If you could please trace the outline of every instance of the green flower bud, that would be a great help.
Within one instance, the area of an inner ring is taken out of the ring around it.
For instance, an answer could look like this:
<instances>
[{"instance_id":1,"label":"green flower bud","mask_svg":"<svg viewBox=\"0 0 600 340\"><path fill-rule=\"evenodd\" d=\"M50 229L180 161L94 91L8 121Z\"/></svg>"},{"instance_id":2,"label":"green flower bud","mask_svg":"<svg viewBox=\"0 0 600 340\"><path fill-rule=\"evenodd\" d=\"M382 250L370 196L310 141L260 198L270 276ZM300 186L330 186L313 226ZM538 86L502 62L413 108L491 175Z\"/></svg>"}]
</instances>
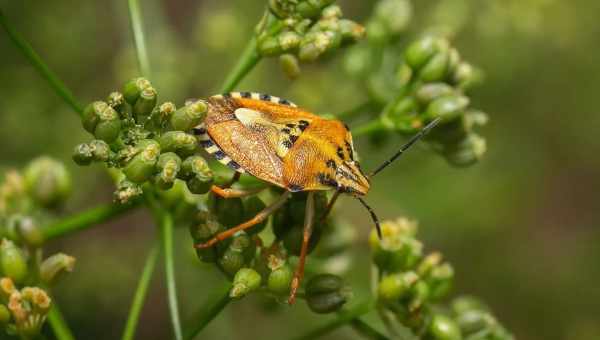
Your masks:
<instances>
[{"instance_id":1,"label":"green flower bud","mask_svg":"<svg viewBox=\"0 0 600 340\"><path fill-rule=\"evenodd\" d=\"M257 215L261 211L266 208L266 204L257 196L252 196L243 200L244 214L244 220L249 220ZM268 220L264 220L264 221L254 226L249 229L246 229L246 232L251 235L255 235L261 232L266 226Z\"/></svg>"},{"instance_id":2,"label":"green flower bud","mask_svg":"<svg viewBox=\"0 0 600 340\"><path fill-rule=\"evenodd\" d=\"M229 278L234 277L239 270L246 266L246 262L243 254L241 251L229 248L218 258L219 267Z\"/></svg>"},{"instance_id":3,"label":"green flower bud","mask_svg":"<svg viewBox=\"0 0 600 340\"><path fill-rule=\"evenodd\" d=\"M248 268L241 268L235 275L233 282L233 286L230 292L230 298L240 298L257 289L260 287L261 277L259 273L252 269Z\"/></svg>"},{"instance_id":4,"label":"green flower bud","mask_svg":"<svg viewBox=\"0 0 600 340\"><path fill-rule=\"evenodd\" d=\"M420 70L418 75L421 80L425 82L432 82L444 80L447 75L449 71L450 54L446 51L440 51L432 56L427 62Z\"/></svg>"},{"instance_id":5,"label":"green flower bud","mask_svg":"<svg viewBox=\"0 0 600 340\"><path fill-rule=\"evenodd\" d=\"M411 288L409 294L410 295L409 312L413 312L419 310L423 305L430 297L430 291L429 287L425 281L419 280Z\"/></svg>"},{"instance_id":6,"label":"green flower bud","mask_svg":"<svg viewBox=\"0 0 600 340\"><path fill-rule=\"evenodd\" d=\"M197 147L197 142L196 138L192 135L181 131L170 131L165 133L160 136L159 141L161 148L164 152L175 152L183 156L191 154L195 152Z\"/></svg>"},{"instance_id":7,"label":"green flower bud","mask_svg":"<svg viewBox=\"0 0 600 340\"><path fill-rule=\"evenodd\" d=\"M118 114L114 109L104 102L94 102L87 107L84 111L83 124L85 129L93 134L97 139L101 139L109 143L113 142L119 135L121 128L121 122Z\"/></svg>"},{"instance_id":8,"label":"green flower bud","mask_svg":"<svg viewBox=\"0 0 600 340\"><path fill-rule=\"evenodd\" d=\"M435 314L432 319L427 330L427 334L430 339L435 340L461 340L462 338L461 332L459 327L453 320L446 316L439 314Z\"/></svg>"},{"instance_id":9,"label":"green flower bud","mask_svg":"<svg viewBox=\"0 0 600 340\"><path fill-rule=\"evenodd\" d=\"M142 151L137 154L123 169L123 172L129 180L135 183L142 183L148 180L155 172L155 166L161 151L159 144L152 140L143 140L138 143L138 145L142 146Z\"/></svg>"},{"instance_id":10,"label":"green flower bud","mask_svg":"<svg viewBox=\"0 0 600 340\"><path fill-rule=\"evenodd\" d=\"M72 272L75 264L75 258L62 253L58 253L51 256L43 261L40 266L40 277L44 283L48 284L52 284L54 283L67 272Z\"/></svg>"},{"instance_id":11,"label":"green flower bud","mask_svg":"<svg viewBox=\"0 0 600 340\"><path fill-rule=\"evenodd\" d=\"M383 27L385 27L386 34L393 37L398 35L404 31L411 19L412 15L412 6L410 2L406 0L383 0L377 2L374 11L374 20L382 23Z\"/></svg>"},{"instance_id":12,"label":"green flower bud","mask_svg":"<svg viewBox=\"0 0 600 340\"><path fill-rule=\"evenodd\" d=\"M414 238L416 231L417 225L415 221L404 218L400 218L394 221L382 221L381 226L383 238L379 239L376 231L372 231L369 240L373 253L373 260L380 269L386 272L394 272L404 270L412 269L422 256L422 244Z\"/></svg>"},{"instance_id":13,"label":"green flower bud","mask_svg":"<svg viewBox=\"0 0 600 340\"><path fill-rule=\"evenodd\" d=\"M40 205L46 207L52 207L60 204L67 198L71 191L71 178L65 166L60 162L48 157L40 157L30 162L25 171L24 177L27 191L32 198Z\"/></svg>"},{"instance_id":14,"label":"green flower bud","mask_svg":"<svg viewBox=\"0 0 600 340\"><path fill-rule=\"evenodd\" d=\"M306 300L309 307L314 313L329 313L339 310L348 300L350 294L347 290L342 279L338 276L330 274L320 274L313 277L307 282L305 291L306 293Z\"/></svg>"},{"instance_id":15,"label":"green flower bud","mask_svg":"<svg viewBox=\"0 0 600 340\"><path fill-rule=\"evenodd\" d=\"M92 148L88 144L84 143L77 145L74 149L72 156L72 158L75 162L77 164L81 166L89 165L92 162L93 158Z\"/></svg>"},{"instance_id":16,"label":"green flower bud","mask_svg":"<svg viewBox=\"0 0 600 340\"><path fill-rule=\"evenodd\" d=\"M156 105L157 101L157 93L155 89L151 86L142 90L137 100L133 106L133 113L138 123L144 123Z\"/></svg>"},{"instance_id":17,"label":"green flower bud","mask_svg":"<svg viewBox=\"0 0 600 340\"><path fill-rule=\"evenodd\" d=\"M89 147L91 151L93 158L94 161L103 162L105 162L109 160L111 153L110 147L109 147L107 143L101 140L94 140L89 143Z\"/></svg>"},{"instance_id":18,"label":"green flower bud","mask_svg":"<svg viewBox=\"0 0 600 340\"><path fill-rule=\"evenodd\" d=\"M306 18L312 19L317 17L321 15L321 12L323 8L333 3L336 0L307 0L301 2L296 5L296 13L300 15L301 17Z\"/></svg>"},{"instance_id":19,"label":"green flower bud","mask_svg":"<svg viewBox=\"0 0 600 340\"><path fill-rule=\"evenodd\" d=\"M342 17L342 12L341 8L337 5L333 4L334 5L330 5L323 9L321 14L321 18L326 19L338 19Z\"/></svg>"},{"instance_id":20,"label":"green flower bud","mask_svg":"<svg viewBox=\"0 0 600 340\"><path fill-rule=\"evenodd\" d=\"M157 162L157 167L158 173L155 178L155 182L160 189L164 190L170 189L173 186L181 167L181 159L176 154L171 152L167 152L160 155Z\"/></svg>"},{"instance_id":21,"label":"green flower bud","mask_svg":"<svg viewBox=\"0 0 600 340\"><path fill-rule=\"evenodd\" d=\"M433 300L438 300L446 296L449 292L452 286L454 275L454 271L451 265L446 263L432 269L431 273L429 275L426 280L430 288L430 295Z\"/></svg>"},{"instance_id":22,"label":"green flower bud","mask_svg":"<svg viewBox=\"0 0 600 340\"><path fill-rule=\"evenodd\" d=\"M452 79L453 83L458 85L463 91L468 90L481 81L481 72L477 71L473 66L465 62L463 62L458 64L452 75Z\"/></svg>"},{"instance_id":23,"label":"green flower bud","mask_svg":"<svg viewBox=\"0 0 600 340\"><path fill-rule=\"evenodd\" d=\"M482 302L482 301L475 297L471 296L461 296L454 299L451 305L452 310L455 314L460 315L469 311L481 311L485 312L489 311L489 307Z\"/></svg>"},{"instance_id":24,"label":"green flower bud","mask_svg":"<svg viewBox=\"0 0 600 340\"><path fill-rule=\"evenodd\" d=\"M397 103L389 110L384 111L380 118L382 123L386 128L405 133L412 133L420 127L421 123L420 119L417 117L418 109L416 101L411 97L405 97Z\"/></svg>"},{"instance_id":25,"label":"green flower bud","mask_svg":"<svg viewBox=\"0 0 600 340\"><path fill-rule=\"evenodd\" d=\"M421 262L417 268L417 274L422 277L424 277L430 275L431 271L440 264L442 260L442 256L441 253L437 252L433 252L433 253L427 255Z\"/></svg>"},{"instance_id":26,"label":"green flower bud","mask_svg":"<svg viewBox=\"0 0 600 340\"><path fill-rule=\"evenodd\" d=\"M290 54L284 54L279 57L280 65L285 75L291 79L295 79L299 76L301 71L300 66L298 60L294 55Z\"/></svg>"},{"instance_id":27,"label":"green flower bud","mask_svg":"<svg viewBox=\"0 0 600 340\"><path fill-rule=\"evenodd\" d=\"M269 0L269 9L273 15L275 15L277 18L282 19L288 17L294 9L295 8L295 4L293 2L284 0Z\"/></svg>"},{"instance_id":28,"label":"green flower bud","mask_svg":"<svg viewBox=\"0 0 600 340\"><path fill-rule=\"evenodd\" d=\"M454 89L448 84L439 82L440 83L431 83L425 84L418 89L415 93L415 98L422 104L427 104L436 99L443 96L447 96L455 93Z\"/></svg>"},{"instance_id":29,"label":"green flower bud","mask_svg":"<svg viewBox=\"0 0 600 340\"><path fill-rule=\"evenodd\" d=\"M28 273L26 257L22 250L11 241L4 239L0 243L0 263L3 274L11 279L17 284L23 283Z\"/></svg>"},{"instance_id":30,"label":"green flower bud","mask_svg":"<svg viewBox=\"0 0 600 340\"><path fill-rule=\"evenodd\" d=\"M13 221L15 230L18 235L20 240L24 242L27 246L36 248L41 246L44 242L44 236L38 224L32 217L24 216L19 216Z\"/></svg>"},{"instance_id":31,"label":"green flower bud","mask_svg":"<svg viewBox=\"0 0 600 340\"><path fill-rule=\"evenodd\" d=\"M207 109L207 103L201 100L196 101L187 105L180 109L175 111L171 117L170 121L171 127L175 130L186 131L190 130L197 125L203 120L206 115Z\"/></svg>"},{"instance_id":32,"label":"green flower bud","mask_svg":"<svg viewBox=\"0 0 600 340\"><path fill-rule=\"evenodd\" d=\"M118 111L117 107L119 107L125 103L125 99L122 93L115 91L109 94L106 101L108 105Z\"/></svg>"},{"instance_id":33,"label":"green flower bud","mask_svg":"<svg viewBox=\"0 0 600 340\"><path fill-rule=\"evenodd\" d=\"M410 44L407 48L405 52L405 59L406 63L414 69L417 70L424 66L434 55L439 49L438 39L429 35Z\"/></svg>"},{"instance_id":34,"label":"green flower bud","mask_svg":"<svg viewBox=\"0 0 600 340\"><path fill-rule=\"evenodd\" d=\"M9 311L7 307L5 305L1 304L0 305L0 326L6 327L6 325L10 320L11 316Z\"/></svg>"},{"instance_id":35,"label":"green flower bud","mask_svg":"<svg viewBox=\"0 0 600 340\"><path fill-rule=\"evenodd\" d=\"M274 293L274 294L283 296L288 294L290 290L290 287L293 276L293 269L288 265L286 264L274 270L269 274L268 279L267 286L270 292Z\"/></svg>"},{"instance_id":36,"label":"green flower bud","mask_svg":"<svg viewBox=\"0 0 600 340\"><path fill-rule=\"evenodd\" d=\"M232 227L238 225L244 221L244 209L243 202L241 198L230 198L226 199L215 195L210 195L208 203L209 210L217 216L218 221L227 227Z\"/></svg>"},{"instance_id":37,"label":"green flower bud","mask_svg":"<svg viewBox=\"0 0 600 340\"><path fill-rule=\"evenodd\" d=\"M436 99L429 104L424 114L427 119L433 120L439 117L441 118L443 122L448 122L453 120L463 114L469 103L469 99L465 96L453 95L446 95L448 96L443 96Z\"/></svg>"},{"instance_id":38,"label":"green flower bud","mask_svg":"<svg viewBox=\"0 0 600 340\"><path fill-rule=\"evenodd\" d=\"M198 243L207 241L215 235L225 230L225 228L217 221L216 217L207 211L203 211L198 214L198 221L190 225L190 233L195 243ZM229 245L230 240L226 240L219 243L214 247L202 249L196 249L196 253L198 257L202 262L211 263L215 262L217 260L219 252L223 253Z\"/></svg>"},{"instance_id":39,"label":"green flower bud","mask_svg":"<svg viewBox=\"0 0 600 340\"><path fill-rule=\"evenodd\" d=\"M311 62L315 60L329 49L337 47L341 41L341 36L337 37L333 31L311 31L305 35L301 43L298 56L301 61L307 61Z\"/></svg>"},{"instance_id":40,"label":"green flower bud","mask_svg":"<svg viewBox=\"0 0 600 340\"><path fill-rule=\"evenodd\" d=\"M446 145L442 151L444 158L451 164L457 166L468 166L474 164L482 158L486 151L486 144L485 139L474 133L470 133L461 141L454 145Z\"/></svg>"},{"instance_id":41,"label":"green flower bud","mask_svg":"<svg viewBox=\"0 0 600 340\"><path fill-rule=\"evenodd\" d=\"M467 336L476 333L485 329L492 328L497 326L497 322L493 316L489 313L484 311L478 310L471 310L463 313L457 316L456 320L461 330L462 334Z\"/></svg>"},{"instance_id":42,"label":"green flower bud","mask_svg":"<svg viewBox=\"0 0 600 340\"><path fill-rule=\"evenodd\" d=\"M123 91L123 95L126 101L131 105L135 105L143 90L151 86L151 83L147 79L139 77L141 78L135 78L131 80L124 85Z\"/></svg>"},{"instance_id":43,"label":"green flower bud","mask_svg":"<svg viewBox=\"0 0 600 340\"><path fill-rule=\"evenodd\" d=\"M128 180L120 181L114 194L115 200L123 204L127 203L132 199L142 194L143 192L141 186Z\"/></svg>"},{"instance_id":44,"label":"green flower bud","mask_svg":"<svg viewBox=\"0 0 600 340\"><path fill-rule=\"evenodd\" d=\"M378 286L378 300L388 303L393 303L408 295L412 286L418 281L418 275L411 271L388 275L383 277Z\"/></svg>"},{"instance_id":45,"label":"green flower bud","mask_svg":"<svg viewBox=\"0 0 600 340\"><path fill-rule=\"evenodd\" d=\"M282 48L277 37L268 36L263 38L258 41L258 45L257 49L259 54L262 56L271 56L278 55L282 52Z\"/></svg>"},{"instance_id":46,"label":"green flower bud","mask_svg":"<svg viewBox=\"0 0 600 340\"><path fill-rule=\"evenodd\" d=\"M209 191L213 183L214 179L213 173L205 159L200 156L190 156L183 161L180 173L180 178L184 179L190 192L197 194L203 194Z\"/></svg>"},{"instance_id":47,"label":"green flower bud","mask_svg":"<svg viewBox=\"0 0 600 340\"><path fill-rule=\"evenodd\" d=\"M278 35L277 40L278 38L278 44L279 44L282 51L287 52L285 51L290 51L295 49L300 45L301 39L300 35L294 32L290 31L286 31Z\"/></svg>"}]
</instances>

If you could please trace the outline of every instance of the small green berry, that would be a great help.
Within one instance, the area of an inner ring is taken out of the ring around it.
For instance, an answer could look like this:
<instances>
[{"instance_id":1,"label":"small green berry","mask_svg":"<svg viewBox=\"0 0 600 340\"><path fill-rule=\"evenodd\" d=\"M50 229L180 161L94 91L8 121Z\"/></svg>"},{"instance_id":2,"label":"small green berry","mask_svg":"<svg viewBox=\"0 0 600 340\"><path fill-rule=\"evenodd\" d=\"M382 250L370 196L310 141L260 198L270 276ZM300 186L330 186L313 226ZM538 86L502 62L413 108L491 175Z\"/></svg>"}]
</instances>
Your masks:
<instances>
[{"instance_id":1,"label":"small green berry","mask_svg":"<svg viewBox=\"0 0 600 340\"><path fill-rule=\"evenodd\" d=\"M461 340L462 338L461 332L459 327L453 320L446 316L439 314L435 314L432 319L427 330L427 334L430 339L435 340Z\"/></svg>"},{"instance_id":2,"label":"small green berry","mask_svg":"<svg viewBox=\"0 0 600 340\"><path fill-rule=\"evenodd\" d=\"M3 275L8 277L17 284L22 283L28 275L27 261L24 252L11 241L3 238L0 244L0 263Z\"/></svg>"},{"instance_id":3,"label":"small green berry","mask_svg":"<svg viewBox=\"0 0 600 340\"><path fill-rule=\"evenodd\" d=\"M63 163L48 157L40 157L35 159L26 167L24 177L27 191L37 204L46 207L52 207L63 203L69 195L71 191L71 177Z\"/></svg>"},{"instance_id":4,"label":"small green berry","mask_svg":"<svg viewBox=\"0 0 600 340\"><path fill-rule=\"evenodd\" d=\"M260 274L253 269L247 268L241 268L235 275L233 281L233 286L230 292L230 298L240 298L255 290L259 288L261 283L261 278Z\"/></svg>"}]
</instances>

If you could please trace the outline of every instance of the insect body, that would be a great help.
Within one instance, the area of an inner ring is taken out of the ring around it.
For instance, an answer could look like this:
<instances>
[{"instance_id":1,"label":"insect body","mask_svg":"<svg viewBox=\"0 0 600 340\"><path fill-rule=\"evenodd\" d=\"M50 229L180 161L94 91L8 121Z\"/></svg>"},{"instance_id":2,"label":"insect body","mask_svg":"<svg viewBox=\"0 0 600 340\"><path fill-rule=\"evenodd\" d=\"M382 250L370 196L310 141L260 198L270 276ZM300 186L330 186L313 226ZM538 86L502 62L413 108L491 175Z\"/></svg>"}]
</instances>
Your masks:
<instances>
[{"instance_id":1,"label":"insect body","mask_svg":"<svg viewBox=\"0 0 600 340\"><path fill-rule=\"evenodd\" d=\"M193 129L201 146L216 159L239 173L246 173L287 190L278 199L250 220L224 231L205 243L197 244L197 248L210 247L242 230L249 228L261 222L285 203L291 192L308 191L302 246L298 266L291 284L289 303L293 303L304 271L304 265L314 221L314 192L320 190L336 190L327 207L325 216L316 216L323 220L340 193L347 193L357 198L369 211L379 231L379 224L374 213L360 196L366 195L370 188L369 178L388 165L437 123L436 119L414 137L393 156L368 177L364 174L356 160L351 133L345 124L337 120L328 120L301 109L289 101L268 95L249 92L233 92L227 94L211 96L208 100L208 112L204 122ZM239 197L255 194L257 190L247 191L212 186L211 191L224 197Z\"/></svg>"}]
</instances>

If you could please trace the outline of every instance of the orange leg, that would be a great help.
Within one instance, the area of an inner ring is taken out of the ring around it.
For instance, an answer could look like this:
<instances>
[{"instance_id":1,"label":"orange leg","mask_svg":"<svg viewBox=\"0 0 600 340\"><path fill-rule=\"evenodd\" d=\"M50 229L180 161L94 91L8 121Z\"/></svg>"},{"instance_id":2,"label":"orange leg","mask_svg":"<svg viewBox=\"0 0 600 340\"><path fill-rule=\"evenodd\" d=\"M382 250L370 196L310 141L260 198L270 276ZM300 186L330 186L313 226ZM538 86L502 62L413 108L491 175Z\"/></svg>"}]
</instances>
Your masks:
<instances>
[{"instance_id":1,"label":"orange leg","mask_svg":"<svg viewBox=\"0 0 600 340\"><path fill-rule=\"evenodd\" d=\"M222 188L218 186L214 185L210 188L212 192L224 198L230 198L250 196L258 193L267 187L246 190L227 188Z\"/></svg>"},{"instance_id":2,"label":"orange leg","mask_svg":"<svg viewBox=\"0 0 600 340\"><path fill-rule=\"evenodd\" d=\"M290 295L288 299L288 304L294 304L296 298L296 294L304 275L304 270L306 258L308 251L308 247L313 228L315 208L314 207L314 192L309 192L306 203L305 216L303 235L303 241L298 265L291 283L290 290Z\"/></svg>"},{"instance_id":3,"label":"orange leg","mask_svg":"<svg viewBox=\"0 0 600 340\"><path fill-rule=\"evenodd\" d=\"M204 243L196 244L195 243L194 247L199 249L211 247L215 244L232 236L239 231L249 228L263 221L270 215L282 206L286 201L290 195L290 191L285 191L278 199L269 206L268 206L251 219L239 225L218 234L211 239Z\"/></svg>"}]
</instances>

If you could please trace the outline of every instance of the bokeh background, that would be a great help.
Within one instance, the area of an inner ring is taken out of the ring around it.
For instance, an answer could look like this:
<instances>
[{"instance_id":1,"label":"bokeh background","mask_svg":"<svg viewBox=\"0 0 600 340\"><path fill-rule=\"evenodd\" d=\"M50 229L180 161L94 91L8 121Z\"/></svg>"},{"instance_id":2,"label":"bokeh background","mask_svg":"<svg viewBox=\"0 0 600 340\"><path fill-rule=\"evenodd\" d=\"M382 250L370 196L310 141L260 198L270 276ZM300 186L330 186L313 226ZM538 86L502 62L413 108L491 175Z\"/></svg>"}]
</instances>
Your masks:
<instances>
[{"instance_id":1,"label":"bokeh background","mask_svg":"<svg viewBox=\"0 0 600 340\"><path fill-rule=\"evenodd\" d=\"M403 215L420 220L420 235L429 250L441 250L456 269L455 293L471 293L484 299L507 328L521 340L600 339L600 196L600 116L597 112L600 87L599 2L592 0L414 0L414 15L407 38L433 28L449 31L464 58L485 71L485 83L473 92L474 105L490 114L491 121L481 131L488 143L488 153L478 165L456 169L423 148L416 148L375 181L369 200L383 219ZM244 46L264 8L264 1L157 0L141 2L153 72L151 78L162 99L181 103L187 98L208 96L216 91ZM137 73L125 1L3 1L0 7L56 73L60 75L82 102L100 99ZM22 166L36 155L47 154L65 161L74 175L75 191L64 212L75 212L112 199L113 186L102 167L79 168L69 159L74 144L89 140L78 119L26 61L2 31L0 37L0 170ZM113 339L119 337L145 256L156 232L146 212L141 211L50 244L50 248L74 255L78 260L75 272L57 287L56 296L77 337L83 339ZM280 95L317 112L341 112L364 98L360 85L353 82L342 69L343 52L329 60L305 67L300 78L292 82L283 75L276 60L264 60L238 88ZM198 338L249 339L280 339L318 324L328 317L311 314L303 303L276 311L257 296L232 304ZM187 229L179 228L176 235L178 291L184 320L221 288L224 278L214 267L200 264L193 254ZM352 272L346 275L357 296L368 294L367 236L371 225L368 215L352 200L343 199L335 214L353 222L358 235ZM138 336L144 339L164 339L171 336L160 265L142 316ZM401 138L382 149L361 139L356 142L366 168L372 168L401 142ZM362 22L369 16L373 1L338 1L347 17ZM333 340L357 337L354 332L343 329L329 335Z\"/></svg>"}]
</instances>

